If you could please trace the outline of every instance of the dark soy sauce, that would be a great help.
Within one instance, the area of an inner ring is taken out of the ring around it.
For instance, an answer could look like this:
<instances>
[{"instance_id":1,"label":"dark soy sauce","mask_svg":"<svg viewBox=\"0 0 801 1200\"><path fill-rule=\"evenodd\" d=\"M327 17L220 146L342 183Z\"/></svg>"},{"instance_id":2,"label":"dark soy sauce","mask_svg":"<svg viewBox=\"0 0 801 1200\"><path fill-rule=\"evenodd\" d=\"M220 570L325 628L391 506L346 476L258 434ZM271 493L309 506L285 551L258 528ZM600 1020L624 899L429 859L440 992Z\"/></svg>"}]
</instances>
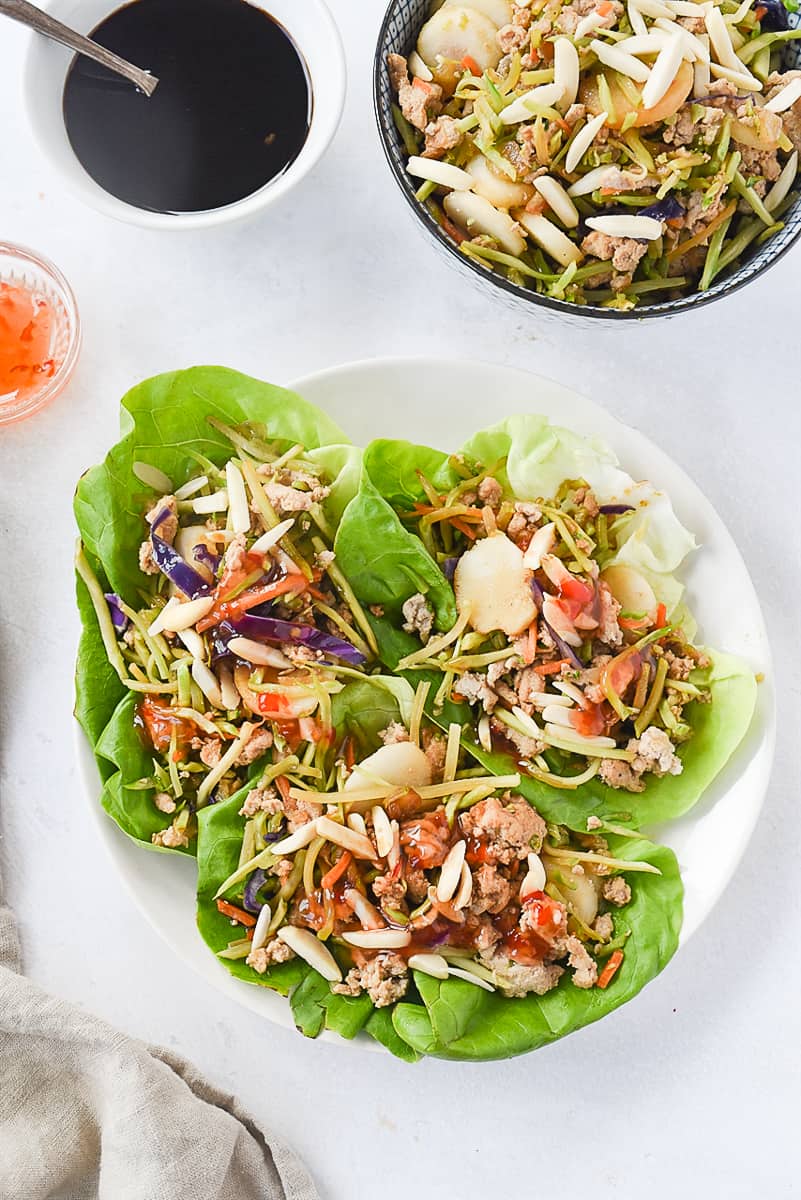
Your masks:
<instances>
[{"instance_id":1,"label":"dark soy sauce","mask_svg":"<svg viewBox=\"0 0 801 1200\"><path fill-rule=\"evenodd\" d=\"M76 155L91 177L109 193L139 208L162 213L197 212L226 206L254 193L285 171L301 151L308 133L311 111L311 89L303 59L289 35L270 15L242 0L136 0L112 13L91 34L95 40L157 76L161 82L149 99L127 82L84 57L76 57L65 82L63 109L67 133Z\"/></svg>"}]
</instances>

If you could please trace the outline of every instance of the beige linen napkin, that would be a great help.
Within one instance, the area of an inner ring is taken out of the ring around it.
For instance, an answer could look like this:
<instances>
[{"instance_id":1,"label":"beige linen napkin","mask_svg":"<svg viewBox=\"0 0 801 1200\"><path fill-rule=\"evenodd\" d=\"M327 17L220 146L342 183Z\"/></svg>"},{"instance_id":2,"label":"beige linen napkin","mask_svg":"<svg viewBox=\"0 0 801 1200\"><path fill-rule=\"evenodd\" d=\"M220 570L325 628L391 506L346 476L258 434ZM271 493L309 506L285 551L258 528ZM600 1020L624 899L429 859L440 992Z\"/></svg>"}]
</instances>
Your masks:
<instances>
[{"instance_id":1,"label":"beige linen napkin","mask_svg":"<svg viewBox=\"0 0 801 1200\"><path fill-rule=\"evenodd\" d=\"M183 1059L129 1037L77 1007L50 996L20 974L20 948L12 913L0 903L0 1200L270 1200L320 1200L307 1171L291 1151L267 1135L232 1097L220 1092Z\"/></svg>"}]
</instances>

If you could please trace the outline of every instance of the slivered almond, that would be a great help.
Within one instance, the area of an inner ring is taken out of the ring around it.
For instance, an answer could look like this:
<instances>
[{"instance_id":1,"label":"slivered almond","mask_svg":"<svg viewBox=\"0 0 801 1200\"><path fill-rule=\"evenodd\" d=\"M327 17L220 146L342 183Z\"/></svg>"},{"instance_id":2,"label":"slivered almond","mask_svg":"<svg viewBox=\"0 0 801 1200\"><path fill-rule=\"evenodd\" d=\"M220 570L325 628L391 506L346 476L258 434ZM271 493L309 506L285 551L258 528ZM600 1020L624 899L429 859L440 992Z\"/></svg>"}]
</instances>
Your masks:
<instances>
[{"instance_id":1,"label":"slivered almond","mask_svg":"<svg viewBox=\"0 0 801 1200\"><path fill-rule=\"evenodd\" d=\"M179 606L180 602L176 595L169 599L148 628L148 635L155 636L163 631L164 627L163 620L169 613L171 609Z\"/></svg>"},{"instance_id":2,"label":"slivered almond","mask_svg":"<svg viewBox=\"0 0 801 1200\"><path fill-rule=\"evenodd\" d=\"M713 5L709 5L706 10L705 21L707 31L711 41L712 48L719 63L736 71L745 71L744 66L734 50L727 26L719 9Z\"/></svg>"},{"instance_id":3,"label":"slivered almond","mask_svg":"<svg viewBox=\"0 0 801 1200\"><path fill-rule=\"evenodd\" d=\"M584 37L603 24L604 19L596 10L581 19L576 27L573 36L575 42Z\"/></svg>"},{"instance_id":4,"label":"slivered almond","mask_svg":"<svg viewBox=\"0 0 801 1200\"><path fill-rule=\"evenodd\" d=\"M555 103L561 112L566 112L576 99L580 80L580 62L578 52L573 42L568 37L558 37L554 43L554 84L561 89L561 93Z\"/></svg>"},{"instance_id":5,"label":"slivered almond","mask_svg":"<svg viewBox=\"0 0 801 1200\"><path fill-rule=\"evenodd\" d=\"M463 861L460 876L459 885L453 898L452 904L454 909L460 910L468 904L472 896L473 884L472 873L467 863Z\"/></svg>"},{"instance_id":6,"label":"slivered almond","mask_svg":"<svg viewBox=\"0 0 801 1200\"><path fill-rule=\"evenodd\" d=\"M594 38L590 43L590 49L602 63L627 76L639 82L645 82L648 78L650 72L648 67L633 56L617 49L613 46Z\"/></svg>"},{"instance_id":7,"label":"slivered almond","mask_svg":"<svg viewBox=\"0 0 801 1200\"><path fill-rule=\"evenodd\" d=\"M192 678L208 700L213 706L221 709L224 707L222 695L219 683L215 674L201 659L193 659L191 670Z\"/></svg>"},{"instance_id":8,"label":"slivered almond","mask_svg":"<svg viewBox=\"0 0 801 1200\"><path fill-rule=\"evenodd\" d=\"M343 898L353 911L365 929L372 930L385 928L386 923L378 909L357 889L348 887L343 890Z\"/></svg>"},{"instance_id":9,"label":"slivered almond","mask_svg":"<svg viewBox=\"0 0 801 1200\"><path fill-rule=\"evenodd\" d=\"M537 244L559 264L566 267L572 262L579 262L583 256L580 248L555 224L540 214L532 214L520 209L516 215L519 222Z\"/></svg>"},{"instance_id":10,"label":"slivered almond","mask_svg":"<svg viewBox=\"0 0 801 1200\"><path fill-rule=\"evenodd\" d=\"M449 965L449 975L463 980L489 992L496 991L492 984L467 970Z\"/></svg>"},{"instance_id":11,"label":"slivered almond","mask_svg":"<svg viewBox=\"0 0 801 1200\"><path fill-rule=\"evenodd\" d=\"M197 514L209 514L226 511L228 508L229 499L227 490L221 489L216 492L208 496L203 496L191 501L191 510Z\"/></svg>"},{"instance_id":12,"label":"slivered almond","mask_svg":"<svg viewBox=\"0 0 801 1200\"><path fill-rule=\"evenodd\" d=\"M318 836L324 837L345 849L349 850L357 857L372 860L376 859L376 850L367 836L357 833L353 830L334 821L327 817L320 817L315 821Z\"/></svg>"},{"instance_id":13,"label":"slivered almond","mask_svg":"<svg viewBox=\"0 0 801 1200\"><path fill-rule=\"evenodd\" d=\"M181 642L194 658L205 659L206 654L205 645L200 635L193 629L178 631L178 637ZM234 705L228 707L236 707L238 704L238 698Z\"/></svg>"},{"instance_id":14,"label":"slivered almond","mask_svg":"<svg viewBox=\"0 0 801 1200\"><path fill-rule=\"evenodd\" d=\"M634 216L622 215L620 216L605 216L588 218L586 223L590 228L614 237L620 237L647 240L655 240L662 236L663 230L662 222L652 217L638 215Z\"/></svg>"},{"instance_id":15,"label":"slivered almond","mask_svg":"<svg viewBox=\"0 0 801 1200\"><path fill-rule=\"evenodd\" d=\"M187 499L199 491L208 484L208 478L205 474L188 481L176 490L174 494L177 500L182 500Z\"/></svg>"},{"instance_id":16,"label":"slivered almond","mask_svg":"<svg viewBox=\"0 0 801 1200\"><path fill-rule=\"evenodd\" d=\"M453 895L459 882L463 863L465 858L466 844L465 840L460 840L452 846L442 865L439 879L436 888L436 896L438 901L445 903L449 901Z\"/></svg>"},{"instance_id":17,"label":"slivered almond","mask_svg":"<svg viewBox=\"0 0 801 1200\"><path fill-rule=\"evenodd\" d=\"M137 461L132 464L132 472L138 480L147 486L165 495L173 492L173 484L169 477L158 468L149 464Z\"/></svg>"},{"instance_id":18,"label":"slivered almond","mask_svg":"<svg viewBox=\"0 0 801 1200\"><path fill-rule=\"evenodd\" d=\"M528 91L508 105L500 114L501 121L506 125L517 124L532 119L535 109L551 107L559 101L563 92L563 88L555 82L536 87Z\"/></svg>"},{"instance_id":19,"label":"slivered almond","mask_svg":"<svg viewBox=\"0 0 801 1200\"><path fill-rule=\"evenodd\" d=\"M431 82L434 77L430 69L415 49L410 54L408 60L408 67L411 75L426 82Z\"/></svg>"},{"instance_id":20,"label":"slivered almond","mask_svg":"<svg viewBox=\"0 0 801 1200\"><path fill-rule=\"evenodd\" d=\"M390 870L394 870L400 860L400 843L399 824L397 820L393 819L390 823L392 834L392 844L387 855L387 865Z\"/></svg>"},{"instance_id":21,"label":"slivered almond","mask_svg":"<svg viewBox=\"0 0 801 1200\"><path fill-rule=\"evenodd\" d=\"M228 644L229 649L238 657L252 663L282 669L291 667L292 663L281 651L275 648L244 637L231 638Z\"/></svg>"},{"instance_id":22,"label":"slivered almond","mask_svg":"<svg viewBox=\"0 0 801 1200\"><path fill-rule=\"evenodd\" d=\"M270 905L265 903L260 910L254 930L251 946L252 950L260 949L266 944L267 938L267 933L271 920L271 910Z\"/></svg>"},{"instance_id":23,"label":"slivered almond","mask_svg":"<svg viewBox=\"0 0 801 1200\"><path fill-rule=\"evenodd\" d=\"M627 7L627 12L632 29L635 35L646 35L649 31L642 15L631 0L629 0Z\"/></svg>"},{"instance_id":24,"label":"slivered almond","mask_svg":"<svg viewBox=\"0 0 801 1200\"><path fill-rule=\"evenodd\" d=\"M439 979L446 979L449 973L449 966L446 960L441 956L436 954L421 953L412 955L408 958L408 964L410 968Z\"/></svg>"},{"instance_id":25,"label":"slivered almond","mask_svg":"<svg viewBox=\"0 0 801 1200\"><path fill-rule=\"evenodd\" d=\"M392 848L393 842L393 833L390 820L384 808L377 804L371 811L376 847L379 856L383 858L388 856Z\"/></svg>"},{"instance_id":26,"label":"slivered almond","mask_svg":"<svg viewBox=\"0 0 801 1200\"><path fill-rule=\"evenodd\" d=\"M764 107L769 111L776 113L780 113L785 111L793 105L801 96L801 78L796 77L771 99L767 101Z\"/></svg>"},{"instance_id":27,"label":"slivered almond","mask_svg":"<svg viewBox=\"0 0 801 1200\"><path fill-rule=\"evenodd\" d=\"M694 61L709 63L711 59L709 48L709 38L705 35L699 36L692 33L681 25L667 21L663 18L659 18L654 24L664 32L666 36L677 38L682 41L686 49L685 57Z\"/></svg>"},{"instance_id":28,"label":"slivered almond","mask_svg":"<svg viewBox=\"0 0 801 1200\"><path fill-rule=\"evenodd\" d=\"M567 644L574 647L581 647L582 639L576 632L572 623L559 606L553 596L546 595L543 602L542 609L544 618Z\"/></svg>"},{"instance_id":29,"label":"slivered almond","mask_svg":"<svg viewBox=\"0 0 801 1200\"><path fill-rule=\"evenodd\" d=\"M529 698L529 702L537 709L542 710L547 707L554 706L561 706L567 708L572 707L572 701L565 695L556 695L546 692L532 694Z\"/></svg>"},{"instance_id":30,"label":"slivered almond","mask_svg":"<svg viewBox=\"0 0 801 1200\"><path fill-rule=\"evenodd\" d=\"M265 533L255 541L251 547L249 553L254 554L265 555L291 530L294 524L294 517L281 522L273 528Z\"/></svg>"},{"instance_id":31,"label":"slivered almond","mask_svg":"<svg viewBox=\"0 0 801 1200\"><path fill-rule=\"evenodd\" d=\"M798 151L794 150L788 159L779 177L765 196L764 203L769 212L773 212L789 192L796 178L799 158Z\"/></svg>"},{"instance_id":32,"label":"slivered almond","mask_svg":"<svg viewBox=\"0 0 801 1200\"><path fill-rule=\"evenodd\" d=\"M271 845L270 852L278 858L293 853L309 844L318 836L315 820L303 825L297 830L284 839Z\"/></svg>"},{"instance_id":33,"label":"slivered almond","mask_svg":"<svg viewBox=\"0 0 801 1200\"><path fill-rule=\"evenodd\" d=\"M479 720L477 730L479 742L483 749L489 753L492 751L492 744L490 722L488 715L484 714Z\"/></svg>"},{"instance_id":34,"label":"slivered almond","mask_svg":"<svg viewBox=\"0 0 801 1200\"><path fill-rule=\"evenodd\" d=\"M411 931L406 930L385 928L374 930L366 930L359 932L344 932L342 936L344 941L351 945L365 949L387 949L400 948L409 944L412 939Z\"/></svg>"},{"instance_id":35,"label":"slivered almond","mask_svg":"<svg viewBox=\"0 0 801 1200\"><path fill-rule=\"evenodd\" d=\"M640 14L654 18L662 17L668 19L675 18L675 14L671 8L660 0L631 0L631 4L635 7Z\"/></svg>"},{"instance_id":36,"label":"slivered almond","mask_svg":"<svg viewBox=\"0 0 801 1200\"><path fill-rule=\"evenodd\" d=\"M251 517L247 495L241 472L235 462L229 461L226 465L226 480L229 499L229 506L230 524L235 534L246 534L251 528Z\"/></svg>"},{"instance_id":37,"label":"slivered almond","mask_svg":"<svg viewBox=\"0 0 801 1200\"><path fill-rule=\"evenodd\" d=\"M223 706L226 710L233 710L239 708L239 694L233 679L233 674L230 667L224 665L219 668L220 689Z\"/></svg>"},{"instance_id":38,"label":"slivered almond","mask_svg":"<svg viewBox=\"0 0 801 1200\"><path fill-rule=\"evenodd\" d=\"M433 159L411 156L408 160L406 168L408 173L416 177L456 190L469 191L473 185L473 178L465 171L452 165Z\"/></svg>"},{"instance_id":39,"label":"slivered almond","mask_svg":"<svg viewBox=\"0 0 801 1200\"><path fill-rule=\"evenodd\" d=\"M661 49L642 91L642 104L645 109L654 107L663 97L675 80L676 75L685 55L685 42L679 37L675 37Z\"/></svg>"},{"instance_id":40,"label":"slivered almond","mask_svg":"<svg viewBox=\"0 0 801 1200\"><path fill-rule=\"evenodd\" d=\"M562 704L549 704L542 708L542 716L545 721L557 725L572 729L573 727L570 716L573 706L568 707Z\"/></svg>"},{"instance_id":41,"label":"slivered almond","mask_svg":"<svg viewBox=\"0 0 801 1200\"><path fill-rule=\"evenodd\" d=\"M745 67L741 65L740 69L735 69L713 62L710 66L710 73L716 78L726 79L740 89L744 91L762 92L763 87L762 82L754 76L749 73Z\"/></svg>"},{"instance_id":42,"label":"slivered almond","mask_svg":"<svg viewBox=\"0 0 801 1200\"><path fill-rule=\"evenodd\" d=\"M567 228L575 228L579 222L579 213L563 186L551 176L545 175L534 180L534 187L538 191L552 211ZM534 542L543 529L553 528L552 524L541 527L531 540ZM528 551L523 561L527 564Z\"/></svg>"},{"instance_id":43,"label":"slivered almond","mask_svg":"<svg viewBox=\"0 0 801 1200\"><path fill-rule=\"evenodd\" d=\"M565 170L568 174L573 172L592 143L600 129L608 119L608 113L604 110L588 122L572 139L569 145L565 161Z\"/></svg>"},{"instance_id":44,"label":"slivered almond","mask_svg":"<svg viewBox=\"0 0 801 1200\"><path fill-rule=\"evenodd\" d=\"M586 699L583 692L576 685L564 680L558 680L554 682L554 686L563 694L560 703L570 703L571 700L583 707Z\"/></svg>"},{"instance_id":45,"label":"slivered almond","mask_svg":"<svg viewBox=\"0 0 801 1200\"><path fill-rule=\"evenodd\" d=\"M366 824L364 819L360 813L350 813L347 817L347 825L356 832L365 836L367 835Z\"/></svg>"},{"instance_id":46,"label":"slivered almond","mask_svg":"<svg viewBox=\"0 0 801 1200\"><path fill-rule=\"evenodd\" d=\"M546 884L546 872L539 856L532 852L527 855L528 870L520 888L520 900L524 900L533 893L544 889Z\"/></svg>"},{"instance_id":47,"label":"slivered almond","mask_svg":"<svg viewBox=\"0 0 801 1200\"><path fill-rule=\"evenodd\" d=\"M209 596L203 596L193 600L189 600L185 602L167 603L149 629L150 634L164 630L178 633L193 626L213 608L214 600Z\"/></svg>"},{"instance_id":48,"label":"slivered almond","mask_svg":"<svg viewBox=\"0 0 801 1200\"><path fill-rule=\"evenodd\" d=\"M330 982L341 982L342 978L341 970L330 952L325 946L311 931L294 926L288 925L277 930L277 937L292 949L298 957L302 959L326 979Z\"/></svg>"}]
</instances>

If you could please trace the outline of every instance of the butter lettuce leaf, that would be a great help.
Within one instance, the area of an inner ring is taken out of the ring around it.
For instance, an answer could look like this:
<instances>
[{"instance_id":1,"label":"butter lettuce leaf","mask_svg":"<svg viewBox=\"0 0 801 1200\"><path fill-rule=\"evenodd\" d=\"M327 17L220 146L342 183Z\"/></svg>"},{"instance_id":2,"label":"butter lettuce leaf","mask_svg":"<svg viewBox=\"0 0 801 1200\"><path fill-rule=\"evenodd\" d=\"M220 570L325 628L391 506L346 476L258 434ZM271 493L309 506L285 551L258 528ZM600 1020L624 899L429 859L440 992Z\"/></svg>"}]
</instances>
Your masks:
<instances>
[{"instance_id":1,"label":"butter lettuce leaf","mask_svg":"<svg viewBox=\"0 0 801 1200\"><path fill-rule=\"evenodd\" d=\"M615 938L628 932L623 963L606 989L578 989L567 971L555 989L540 998L533 994L520 998L507 998L498 992L490 993L457 979L439 981L415 971L415 981L422 1003L398 1003L393 1012L393 1025L402 1039L420 1053L446 1059L474 1061L505 1058L532 1051L598 1020L632 998L663 969L677 948L682 916L683 891L676 858L670 850L640 838L627 839L610 837L610 848L617 857L648 862L659 868L661 874L630 873L627 877L633 891L630 903L614 914Z\"/></svg>"}]
</instances>

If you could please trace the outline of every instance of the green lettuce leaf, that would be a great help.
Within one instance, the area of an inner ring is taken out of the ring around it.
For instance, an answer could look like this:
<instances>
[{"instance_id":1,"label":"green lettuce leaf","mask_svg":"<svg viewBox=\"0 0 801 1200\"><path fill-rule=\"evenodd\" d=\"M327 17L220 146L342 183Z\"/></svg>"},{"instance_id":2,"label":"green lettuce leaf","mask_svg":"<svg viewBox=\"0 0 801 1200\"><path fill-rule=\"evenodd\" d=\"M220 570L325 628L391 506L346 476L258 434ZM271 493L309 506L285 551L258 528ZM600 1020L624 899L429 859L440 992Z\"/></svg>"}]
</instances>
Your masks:
<instances>
[{"instance_id":1,"label":"green lettuce leaf","mask_svg":"<svg viewBox=\"0 0 801 1200\"><path fill-rule=\"evenodd\" d=\"M364 453L364 470L382 495L396 511L406 511L416 503L427 503L428 499L420 480L420 472L439 492L447 492L461 480L450 464L448 455L438 450L399 439L377 439L368 445Z\"/></svg>"},{"instance_id":2,"label":"green lettuce leaf","mask_svg":"<svg viewBox=\"0 0 801 1200\"><path fill-rule=\"evenodd\" d=\"M289 998L296 1026L305 1036L315 1037L324 1029L329 1029L346 1038L353 1038L362 1028L403 1058L411 1059L414 1053L398 1037L386 1030L385 1019L371 1023L376 1011L366 993L356 997L337 995L331 991L328 982L301 959L295 958L287 962L270 966L264 974L258 974L241 959L217 959L233 976L251 985L268 987ZM227 918L218 911L214 897L221 884L238 867L245 821L239 814L244 798L256 781L252 780L226 801L198 811L198 847L197 924L201 936L215 955L240 936Z\"/></svg>"},{"instance_id":3,"label":"green lettuce leaf","mask_svg":"<svg viewBox=\"0 0 801 1200\"><path fill-rule=\"evenodd\" d=\"M126 693L115 709L110 719L100 734L94 751L105 782L100 798L102 806L128 836L152 849L166 854L176 851L152 845L151 839L153 834L167 827L171 822L171 817L159 811L153 803L153 788L139 788L130 786L153 775L153 760L138 733L135 723L137 696L132 693ZM192 853L191 849L181 848L180 853Z\"/></svg>"},{"instance_id":4,"label":"green lettuce leaf","mask_svg":"<svg viewBox=\"0 0 801 1200\"><path fill-rule=\"evenodd\" d=\"M125 693L125 688L108 660L88 591L80 577L76 575L76 596L81 625L81 632L77 660L80 666L76 673L76 692L74 713L93 749ZM96 754L97 763L104 781L114 769L108 759Z\"/></svg>"},{"instance_id":5,"label":"green lettuce leaf","mask_svg":"<svg viewBox=\"0 0 801 1200\"><path fill-rule=\"evenodd\" d=\"M351 679L341 691L332 697L332 721L339 738L349 733L355 741L358 759L365 758L382 744L379 735L390 723L400 721L408 727L414 698L414 689L408 680L400 676L388 676L376 675L361 680Z\"/></svg>"},{"instance_id":6,"label":"green lettuce leaf","mask_svg":"<svg viewBox=\"0 0 801 1200\"><path fill-rule=\"evenodd\" d=\"M143 536L142 514L155 498L133 473L133 464L140 461L159 469L178 484L201 470L192 454L200 454L221 466L231 455L230 443L207 422L210 415L229 425L250 421L264 424L270 438L290 445L298 441L309 449L347 442L345 435L325 414L293 393L222 367L196 367L147 379L126 394L121 405L121 437L102 463L86 472L78 484L75 499L75 515L83 542L92 558L101 565L111 588L133 605L143 581L136 553ZM351 454L342 450L338 467L347 474L342 487L334 488L334 510L342 510L357 484Z\"/></svg>"},{"instance_id":7,"label":"green lettuce leaf","mask_svg":"<svg viewBox=\"0 0 801 1200\"><path fill-rule=\"evenodd\" d=\"M704 647L704 652L711 660L711 667L693 672L691 681L711 688L712 704L693 703L685 708L685 720L693 727L693 736L676 750L684 766L680 776L646 776L646 789L642 794L613 789L594 778L574 789L560 789L522 774L518 791L532 803L546 820L586 831L586 820L590 815L640 828L678 818L694 806L724 767L748 731L756 705L757 685L753 672L740 658ZM462 746L493 775L508 775L518 771L517 761L511 753L485 751L474 738L474 718L468 705L447 700L439 711L432 704L443 675L430 671L409 671L400 673L413 689L423 679L431 684L426 705L427 716L446 733L451 723L463 725ZM419 643L385 618L370 618L383 662L394 671L402 658L416 649Z\"/></svg>"},{"instance_id":8,"label":"green lettuce leaf","mask_svg":"<svg viewBox=\"0 0 801 1200\"><path fill-rule=\"evenodd\" d=\"M505 458L506 466L495 475L521 499L536 499L554 493L565 478L585 478L605 502L629 502L638 507L626 520L624 539L615 560L636 566L650 581L658 597L684 621L686 632L693 633L695 624L682 601L683 586L672 573L696 543L676 518L668 498L648 484L636 483L618 467L616 457L599 439L583 438L536 415L517 415L473 436L460 450L466 457L492 465ZM441 616L454 593L419 539L403 527L393 506L402 510L426 496L414 471L418 455L442 488L450 486L443 473L450 470L448 455L406 442L382 440L367 447L361 489L345 513L338 541L338 561L362 602L383 604L384 618L371 618L383 663L395 672L399 659L419 648L419 642L399 629L401 603L416 591L424 591ZM735 657L707 649L713 666L693 678L711 686L712 705L692 704L684 712L695 733L678 751L684 767L681 776L648 777L644 793L635 794L613 789L594 779L574 790L558 789L525 776L519 789L547 819L581 828L591 814L641 827L675 818L690 810L724 766L746 734L756 703L756 683L751 669ZM426 712L445 731L450 720L471 726L469 708L448 703L439 713L431 705L442 677L436 673L411 672L408 679L414 686L423 677L432 682ZM466 731L462 744L494 774L507 774L517 769L512 754L485 752ZM456 613L448 606L446 619L437 621L441 628L450 628ZM417 586L434 572L438 587ZM382 547L373 565L369 546Z\"/></svg>"},{"instance_id":9,"label":"green lettuce leaf","mask_svg":"<svg viewBox=\"0 0 801 1200\"><path fill-rule=\"evenodd\" d=\"M138 461L160 469L177 485L202 470L193 454L198 454L221 466L231 455L231 445L207 420L210 415L231 426L248 421L264 426L266 436L287 448L300 441L332 480L331 492L322 508L333 528L359 487L362 452L349 444L341 430L321 411L292 392L221 367L196 367L147 379L127 393L121 404L121 437L103 462L84 473L75 492L74 511L86 555L104 589L117 592L133 607L139 607L139 589L145 582L138 565L138 549L144 535L142 515L155 501L155 494L143 485L132 470ZM153 771L133 723L135 698L127 693L106 659L94 611L83 581L77 578L77 598L82 630L76 665L76 716L93 746L105 787L102 799L105 808L130 836L149 845L152 833L170 824L170 819L153 808L151 790L133 792L127 785ZM124 772L110 785L115 770Z\"/></svg>"},{"instance_id":10,"label":"green lettuce leaf","mask_svg":"<svg viewBox=\"0 0 801 1200\"><path fill-rule=\"evenodd\" d=\"M337 532L334 549L340 566L347 576L359 600L366 605L380 605L396 621L400 621L403 602L418 591L425 594L436 613L436 623L440 629L449 629L456 619L455 602L452 589L417 537L405 530L392 507L380 494L363 470L360 488L345 510Z\"/></svg>"},{"instance_id":11,"label":"green lettuce leaf","mask_svg":"<svg viewBox=\"0 0 801 1200\"><path fill-rule=\"evenodd\" d=\"M629 874L633 900L614 914L615 937L629 931L623 964L606 989L576 989L567 971L556 988L542 997L507 998L456 979L439 981L415 971L415 980L422 1004L399 1003L393 1011L393 1025L402 1039L420 1053L453 1060L499 1059L529 1052L596 1021L633 997L664 968L677 947L682 915L682 885L675 857L671 851L642 839L610 838L610 848L617 857L647 861L658 867L662 875Z\"/></svg>"}]
</instances>

